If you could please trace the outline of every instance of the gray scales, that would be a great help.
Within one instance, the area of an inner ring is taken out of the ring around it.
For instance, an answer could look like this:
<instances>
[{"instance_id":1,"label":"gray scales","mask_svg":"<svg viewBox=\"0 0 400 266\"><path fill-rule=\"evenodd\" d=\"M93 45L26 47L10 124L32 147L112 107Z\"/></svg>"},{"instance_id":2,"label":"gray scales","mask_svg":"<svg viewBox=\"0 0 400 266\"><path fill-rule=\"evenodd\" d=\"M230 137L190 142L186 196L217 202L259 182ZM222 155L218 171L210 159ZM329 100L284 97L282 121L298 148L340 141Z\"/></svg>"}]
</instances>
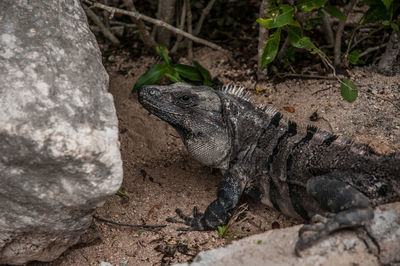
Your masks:
<instances>
[{"instance_id":1,"label":"gray scales","mask_svg":"<svg viewBox=\"0 0 400 266\"><path fill-rule=\"evenodd\" d=\"M374 216L373 207L385 203L400 201L400 153L395 153L388 155L378 154L365 145L355 143L349 139L335 136L311 126L302 129L293 122L283 118L280 113L271 108L259 107L252 103L250 93L244 93L244 88L233 86L226 86L219 90L204 86L194 86L182 83L176 83L166 86L144 86L139 91L139 102L149 111L174 127L180 135L190 155L202 164L221 169L223 176L218 185L217 197L202 214L194 206L193 217L185 216L180 209L175 210L182 220L171 218L167 221L187 224L186 230L212 230L227 223L242 194L246 194L287 215L316 223L304 225L299 232L299 239L294 248L297 254L317 241L335 231L345 228L362 228L371 241L377 245L369 225ZM303 234L312 230L313 234Z\"/></svg>"}]
</instances>

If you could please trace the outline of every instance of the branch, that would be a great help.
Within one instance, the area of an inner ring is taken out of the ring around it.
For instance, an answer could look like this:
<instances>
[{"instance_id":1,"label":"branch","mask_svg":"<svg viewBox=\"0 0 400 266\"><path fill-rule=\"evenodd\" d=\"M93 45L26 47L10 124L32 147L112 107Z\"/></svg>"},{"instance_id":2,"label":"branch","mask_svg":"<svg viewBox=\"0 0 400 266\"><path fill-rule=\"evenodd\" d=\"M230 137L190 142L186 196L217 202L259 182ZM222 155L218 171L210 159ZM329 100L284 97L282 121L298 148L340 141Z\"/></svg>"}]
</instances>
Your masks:
<instances>
[{"instance_id":1,"label":"branch","mask_svg":"<svg viewBox=\"0 0 400 266\"><path fill-rule=\"evenodd\" d=\"M388 43L386 43L373 47L369 47L363 52L359 54L359 56L360 58L370 53L383 48L386 47ZM396 59L395 57L394 59Z\"/></svg>"},{"instance_id":2,"label":"branch","mask_svg":"<svg viewBox=\"0 0 400 266\"><path fill-rule=\"evenodd\" d=\"M99 217L95 215L93 215L93 219L94 218L99 221L104 222L111 224L122 226L125 226L133 228L144 229L154 229L166 227L166 225L140 225L128 224L116 222Z\"/></svg>"},{"instance_id":3,"label":"branch","mask_svg":"<svg viewBox=\"0 0 400 266\"><path fill-rule=\"evenodd\" d=\"M400 35L398 31L393 30L391 34L390 38L387 44L385 51L380 60L378 64L378 68L379 72L386 75L391 74L393 66L400 52Z\"/></svg>"},{"instance_id":4,"label":"branch","mask_svg":"<svg viewBox=\"0 0 400 266\"><path fill-rule=\"evenodd\" d=\"M82 4L83 7L87 15L100 29L104 36L108 39L115 45L119 46L120 44L120 43L117 37L105 26L97 15L85 5Z\"/></svg>"},{"instance_id":5,"label":"branch","mask_svg":"<svg viewBox=\"0 0 400 266\"><path fill-rule=\"evenodd\" d=\"M310 79L326 79L331 80L338 79L334 76L331 76L315 75L302 74L288 73L277 73L280 78L291 77L299 78Z\"/></svg>"},{"instance_id":6,"label":"branch","mask_svg":"<svg viewBox=\"0 0 400 266\"><path fill-rule=\"evenodd\" d=\"M262 56L264 48L264 46L269 36L269 34L268 30L264 27L260 25L259 26L258 46L257 65L258 63L257 74L257 79L260 80L266 79L267 75L267 68L263 69L261 68L262 60ZM264 17L266 13L267 15L268 9L268 0L262 0L259 11L259 17Z\"/></svg>"},{"instance_id":7,"label":"branch","mask_svg":"<svg viewBox=\"0 0 400 266\"><path fill-rule=\"evenodd\" d=\"M324 33L326 39L329 44L333 46L335 42L334 37L334 36L331 25L330 20L326 12L323 8L322 10L323 14L322 18L324 31L325 35Z\"/></svg>"},{"instance_id":8,"label":"branch","mask_svg":"<svg viewBox=\"0 0 400 266\"><path fill-rule=\"evenodd\" d=\"M186 4L186 8L187 24L187 30L189 34L192 34L192 15L191 11L190 0L185 0ZM193 45L192 41L188 41L188 59L191 63L193 59Z\"/></svg>"},{"instance_id":9,"label":"branch","mask_svg":"<svg viewBox=\"0 0 400 266\"><path fill-rule=\"evenodd\" d=\"M395 103L390 99L383 97L377 95L373 93L368 91L367 89L365 92L370 95L377 98L381 99L390 103L397 109L400 111L400 105L398 105ZM371 92L373 89L374 88L370 86Z\"/></svg>"},{"instance_id":10,"label":"branch","mask_svg":"<svg viewBox=\"0 0 400 266\"><path fill-rule=\"evenodd\" d=\"M180 20L180 24L178 26L179 29L182 30L183 30L186 20L186 1L183 2L183 3L181 15ZM178 35L175 43L171 50L170 49L171 54L176 52L177 51L182 40L182 35Z\"/></svg>"},{"instance_id":11,"label":"branch","mask_svg":"<svg viewBox=\"0 0 400 266\"><path fill-rule=\"evenodd\" d=\"M341 46L342 36L345 24L346 21L344 21L340 20L337 30L335 38L334 55L334 65L337 66L341 64ZM344 7L343 13L347 21L347 18L349 14L353 8L357 1L358 0L351 0L345 8Z\"/></svg>"},{"instance_id":12,"label":"branch","mask_svg":"<svg viewBox=\"0 0 400 266\"><path fill-rule=\"evenodd\" d=\"M104 5L100 3L93 3L87 0L83 0L87 3L90 3L92 8L98 8L106 10L112 13L117 13L126 15L134 17L137 19L141 19L148 22L165 28L179 35L181 35L193 41L204 45L216 50L218 50L229 54L229 52L220 46L213 43L205 40L201 38L196 37L167 23L163 21L149 17L140 13L136 11L129 11Z\"/></svg>"},{"instance_id":13,"label":"branch","mask_svg":"<svg viewBox=\"0 0 400 266\"><path fill-rule=\"evenodd\" d=\"M210 0L206 7L202 12L201 16L198 22L194 31L194 35L196 35L196 36L200 33L205 17L208 15L212 8L215 2L215 0Z\"/></svg>"},{"instance_id":14,"label":"branch","mask_svg":"<svg viewBox=\"0 0 400 266\"><path fill-rule=\"evenodd\" d=\"M351 46L349 50L351 50L361 42L366 39L370 37L377 32L383 29L385 27L382 25L381 24L378 28L372 31L363 37L358 40L352 45Z\"/></svg>"},{"instance_id":15,"label":"branch","mask_svg":"<svg viewBox=\"0 0 400 266\"><path fill-rule=\"evenodd\" d=\"M134 17L131 17L131 21L137 25L140 37L142 40L144 44L148 49L152 49L154 53L155 52L155 48L157 44L151 36L144 24L141 20ZM132 0L123 0L124 4L128 10L132 11L136 11L136 9Z\"/></svg>"},{"instance_id":16,"label":"branch","mask_svg":"<svg viewBox=\"0 0 400 266\"><path fill-rule=\"evenodd\" d=\"M289 47L290 43L290 38L288 34L278 53L277 58L279 60L281 60L287 53L287 51Z\"/></svg>"}]
</instances>

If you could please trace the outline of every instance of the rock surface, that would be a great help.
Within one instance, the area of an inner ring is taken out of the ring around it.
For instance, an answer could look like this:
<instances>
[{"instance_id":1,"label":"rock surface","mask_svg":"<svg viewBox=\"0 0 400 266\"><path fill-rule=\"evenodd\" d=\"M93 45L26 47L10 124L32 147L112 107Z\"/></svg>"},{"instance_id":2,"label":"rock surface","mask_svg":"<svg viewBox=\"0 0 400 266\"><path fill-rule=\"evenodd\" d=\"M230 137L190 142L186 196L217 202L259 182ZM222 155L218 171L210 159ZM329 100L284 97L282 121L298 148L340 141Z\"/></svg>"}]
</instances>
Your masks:
<instances>
[{"instance_id":1,"label":"rock surface","mask_svg":"<svg viewBox=\"0 0 400 266\"><path fill-rule=\"evenodd\" d=\"M93 211L104 203L105 199L119 188L122 180L122 163L119 150L117 120L112 97L108 92L108 76L102 65L100 53L95 39L88 27L86 17L78 0L40 0L35 1L17 0L1 0L0 5L0 222L0 264L21 264L32 260L49 261L55 259L67 248L76 243L91 223Z\"/></svg>"},{"instance_id":2,"label":"rock surface","mask_svg":"<svg viewBox=\"0 0 400 266\"><path fill-rule=\"evenodd\" d=\"M400 263L400 202L384 205L376 208L374 221L372 227L375 237L379 243L380 247L380 252L378 257L369 252L364 242L352 231L344 231L336 233L313 246L313 247L302 252L302 257L297 257L294 253L294 246L298 238L298 231L301 226L297 226L289 228L276 230L272 230L240 240L224 248L219 248L199 253L190 265L197 266L214 265L212 266L225 265L291 265L295 266L300 265L396 265ZM182 266L190 264L179 264Z\"/></svg>"}]
</instances>

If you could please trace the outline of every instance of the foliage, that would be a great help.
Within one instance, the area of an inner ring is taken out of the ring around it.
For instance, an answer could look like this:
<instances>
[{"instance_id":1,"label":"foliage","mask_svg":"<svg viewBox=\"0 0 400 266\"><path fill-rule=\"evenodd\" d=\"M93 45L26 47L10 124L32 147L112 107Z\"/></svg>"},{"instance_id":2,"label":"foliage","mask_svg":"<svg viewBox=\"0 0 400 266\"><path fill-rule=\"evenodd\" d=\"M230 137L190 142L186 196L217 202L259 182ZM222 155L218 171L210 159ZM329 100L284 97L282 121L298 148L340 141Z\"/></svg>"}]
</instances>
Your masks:
<instances>
[{"instance_id":1,"label":"foliage","mask_svg":"<svg viewBox=\"0 0 400 266\"><path fill-rule=\"evenodd\" d=\"M356 85L352 82L345 78L344 77L343 82L340 87L342 97L347 100L347 101L352 102L356 99L358 95L358 91Z\"/></svg>"},{"instance_id":2,"label":"foliage","mask_svg":"<svg viewBox=\"0 0 400 266\"><path fill-rule=\"evenodd\" d=\"M279 0L274 0L270 2L269 11L264 18L258 18L257 22L261 25L270 30L270 37L266 42L264 48L261 65L263 68L275 60L279 50L283 32L289 37L290 44L293 48L288 50L290 54L289 60L295 60L293 53L294 49L304 49L313 54L318 54L324 63L331 66L330 60L312 41L304 32L312 30L318 25L322 24L322 17L325 13L342 21L346 21L346 17L338 6L331 5L328 0L297 0L295 6L288 5L283 3ZM363 0L362 4L368 5L369 9L362 17L355 27L352 36L363 24L380 22L381 27L390 27L394 30L399 30L398 24L400 20L400 2L397 0ZM341 84L341 93L344 99L350 102L354 101L357 96L357 87L351 82L347 80L342 80L338 79ZM350 64L363 64L366 62L360 58L365 54L351 45L352 39L351 39L345 56ZM304 20L298 21L296 14L301 13ZM331 69L335 72L333 65Z\"/></svg>"},{"instance_id":3,"label":"foliage","mask_svg":"<svg viewBox=\"0 0 400 266\"><path fill-rule=\"evenodd\" d=\"M173 82L183 82L187 81L200 82L207 86L212 86L211 76L209 72L197 62L194 60L194 66L192 66L181 64L171 64L171 59L168 54L168 49L160 44L156 49L159 56L163 59L164 63L160 63L155 65L151 68L138 79L134 86L132 92L134 92L141 87L145 85L150 85L155 83L165 76Z\"/></svg>"},{"instance_id":4,"label":"foliage","mask_svg":"<svg viewBox=\"0 0 400 266\"><path fill-rule=\"evenodd\" d=\"M121 197L129 199L130 198L129 195L127 195L124 191L123 187L120 187L116 193L114 194L119 196Z\"/></svg>"},{"instance_id":5,"label":"foliage","mask_svg":"<svg viewBox=\"0 0 400 266\"><path fill-rule=\"evenodd\" d=\"M247 235L246 233L242 232L230 231L231 226L233 222L233 219L231 218L226 225L218 226L217 229L218 234L221 238L225 238L229 235L239 235L237 234L243 235Z\"/></svg>"}]
</instances>

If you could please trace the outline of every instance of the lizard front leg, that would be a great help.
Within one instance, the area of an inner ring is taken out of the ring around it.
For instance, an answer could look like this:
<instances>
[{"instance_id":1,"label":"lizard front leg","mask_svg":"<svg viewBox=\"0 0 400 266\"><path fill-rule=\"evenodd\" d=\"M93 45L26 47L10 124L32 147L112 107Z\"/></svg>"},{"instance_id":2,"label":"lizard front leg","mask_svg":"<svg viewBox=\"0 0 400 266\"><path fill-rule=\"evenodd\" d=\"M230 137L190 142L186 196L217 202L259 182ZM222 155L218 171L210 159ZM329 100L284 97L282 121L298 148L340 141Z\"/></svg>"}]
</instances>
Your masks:
<instances>
[{"instance_id":1,"label":"lizard front leg","mask_svg":"<svg viewBox=\"0 0 400 266\"><path fill-rule=\"evenodd\" d=\"M193 230L195 231L212 230L217 228L217 226L226 224L232 215L232 211L237 204L242 193L242 186L239 179L234 177L230 172L226 172L219 183L218 188L217 199L210 204L205 210L204 214L197 211L197 207L194 207L193 213L193 217L189 217L183 214L180 209L175 209L182 221L172 218L167 219L168 222L178 223L182 223L189 226L188 228L179 228L179 230Z\"/></svg>"},{"instance_id":2,"label":"lizard front leg","mask_svg":"<svg viewBox=\"0 0 400 266\"><path fill-rule=\"evenodd\" d=\"M337 230L345 228L363 228L379 249L377 243L371 234L369 225L374 216L373 210L367 197L355 188L343 182L336 179L332 173L324 176L317 176L310 179L307 183L307 191L320 205L324 209L331 213L326 217L317 214L310 220L313 222L318 222L318 224L304 225L299 231L299 239L296 244L295 251L298 256L301 250L311 246L315 242ZM311 235L303 235L308 231L316 232Z\"/></svg>"}]
</instances>

